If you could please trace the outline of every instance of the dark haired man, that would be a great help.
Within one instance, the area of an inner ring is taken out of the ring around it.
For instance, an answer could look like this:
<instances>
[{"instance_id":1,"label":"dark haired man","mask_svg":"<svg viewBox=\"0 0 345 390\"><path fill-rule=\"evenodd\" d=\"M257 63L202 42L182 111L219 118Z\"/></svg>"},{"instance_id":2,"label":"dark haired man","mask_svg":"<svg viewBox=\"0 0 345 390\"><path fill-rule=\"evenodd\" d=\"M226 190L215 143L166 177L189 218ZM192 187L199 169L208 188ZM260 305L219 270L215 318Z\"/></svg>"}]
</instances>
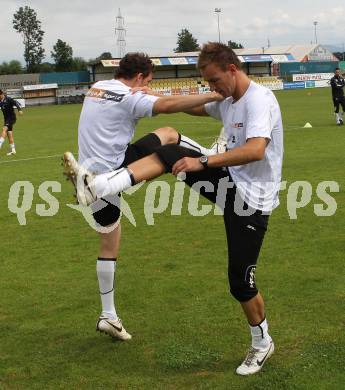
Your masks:
<instances>
[{"instance_id":1,"label":"dark haired man","mask_svg":"<svg viewBox=\"0 0 345 390\"><path fill-rule=\"evenodd\" d=\"M343 125L344 121L343 122L343 117L345 110L345 100L344 93L345 81L343 77L341 76L339 67L338 69L337 67L335 70L334 76L332 77L330 82L332 90L332 97L335 110L336 122L337 125ZM340 105L342 108L342 113L339 112Z\"/></svg>"},{"instance_id":2,"label":"dark haired man","mask_svg":"<svg viewBox=\"0 0 345 390\"><path fill-rule=\"evenodd\" d=\"M131 164L125 169L94 177L90 172L85 172L71 157L70 164L75 175L81 175L83 180L77 190L94 200L108 194L115 194L128 188L135 183L154 178L165 172L172 172L175 176L181 172L187 172L186 183L191 186L199 181L212 183L214 191L202 187L200 193L215 203L224 203L224 220L228 243L228 274L231 294L239 301L248 321L252 338L251 346L245 359L236 371L240 375L247 375L257 373L274 351L274 344L268 332L268 324L265 317L264 301L256 286L255 279L256 266L271 211L279 205L278 193L280 188L283 151L283 130L280 109L274 94L269 90L251 81L241 69L241 65L235 53L226 45L211 42L203 46L199 57L198 66L204 79L208 82L212 90L222 95L225 100L203 104L187 111L194 115L209 115L222 121L227 139L227 152L210 156L172 144L161 146L153 154ZM224 194L225 185L225 202L220 195Z\"/></svg>"},{"instance_id":3,"label":"dark haired man","mask_svg":"<svg viewBox=\"0 0 345 390\"><path fill-rule=\"evenodd\" d=\"M114 171L152 153L161 146L167 144L179 144L202 153L211 154L215 152L202 147L192 140L178 133L175 129L167 127L158 129L140 139L133 144L130 143L134 135L136 123L141 118L161 113L172 113L188 110L203 104L217 100L223 100L222 96L214 92L209 94L192 96L176 96L158 97L139 92L133 93L133 89L146 88L152 79L153 64L148 56L142 53L129 53L121 60L114 79L96 82L88 92L85 99L80 117L78 132L79 150L79 163L97 174ZM114 196L102 197L92 204L93 218L100 227L100 250L97 262L97 273L102 305L102 312L95 329L122 340L127 340L131 338L124 328L116 313L114 299L114 276L121 234L118 222L120 214L118 197L115 193ZM65 160L66 173L75 184L76 179L70 169L70 159L67 153ZM88 198L79 192L78 199L81 204L91 203Z\"/></svg>"},{"instance_id":4,"label":"dark haired man","mask_svg":"<svg viewBox=\"0 0 345 390\"><path fill-rule=\"evenodd\" d=\"M9 153L7 153L8 156L17 154L16 152L13 135L13 127L16 121L16 115L14 109L15 106L21 116L22 114L21 106L18 101L12 98L7 96L1 89L0 92L0 107L3 113L4 119L4 124L0 138L0 149L5 141L7 135L9 141L10 149L11 149Z\"/></svg>"}]
</instances>

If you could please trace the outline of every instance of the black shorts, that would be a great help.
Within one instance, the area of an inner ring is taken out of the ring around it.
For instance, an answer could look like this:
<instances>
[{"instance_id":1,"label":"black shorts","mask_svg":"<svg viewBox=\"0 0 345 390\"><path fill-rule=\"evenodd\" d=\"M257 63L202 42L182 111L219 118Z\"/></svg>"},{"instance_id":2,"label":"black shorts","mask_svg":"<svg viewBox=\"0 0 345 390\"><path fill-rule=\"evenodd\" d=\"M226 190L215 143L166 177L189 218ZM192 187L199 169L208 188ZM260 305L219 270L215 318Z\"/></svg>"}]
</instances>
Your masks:
<instances>
[{"instance_id":1,"label":"black shorts","mask_svg":"<svg viewBox=\"0 0 345 390\"><path fill-rule=\"evenodd\" d=\"M16 118L12 118L5 120L4 125L4 127L7 127L7 131L13 131L13 127L16 121Z\"/></svg>"},{"instance_id":2,"label":"black shorts","mask_svg":"<svg viewBox=\"0 0 345 390\"><path fill-rule=\"evenodd\" d=\"M236 187L232 180L227 168L208 168L198 172L187 173L185 182L210 201L219 205L224 209L224 221L227 239L228 249L228 275L231 293L240 301L247 301L254 297L258 292L255 281L255 270L263 240L267 229L269 217L259 210L250 209L248 205L243 201L237 202L239 198ZM166 145L159 148L156 152L166 168L166 172L171 172L171 169L175 162L184 157L199 157L202 155L195 151L187 149L177 145ZM196 189L195 184L199 183Z\"/></svg>"},{"instance_id":3,"label":"black shorts","mask_svg":"<svg viewBox=\"0 0 345 390\"><path fill-rule=\"evenodd\" d=\"M121 194L118 195L102 198L94 203L91 207L94 210L99 210L93 212L93 218L98 224L104 227L116 223L120 216L120 200ZM129 144L126 151L124 160L120 168L125 167L134 162L155 152L159 148L161 147L161 142L158 136L154 133L150 133L132 144Z\"/></svg>"},{"instance_id":4,"label":"black shorts","mask_svg":"<svg viewBox=\"0 0 345 390\"><path fill-rule=\"evenodd\" d=\"M343 112L345 112L345 98L344 96L340 96L338 97L333 97L333 103L335 108L335 112L338 113L341 105Z\"/></svg>"}]
</instances>

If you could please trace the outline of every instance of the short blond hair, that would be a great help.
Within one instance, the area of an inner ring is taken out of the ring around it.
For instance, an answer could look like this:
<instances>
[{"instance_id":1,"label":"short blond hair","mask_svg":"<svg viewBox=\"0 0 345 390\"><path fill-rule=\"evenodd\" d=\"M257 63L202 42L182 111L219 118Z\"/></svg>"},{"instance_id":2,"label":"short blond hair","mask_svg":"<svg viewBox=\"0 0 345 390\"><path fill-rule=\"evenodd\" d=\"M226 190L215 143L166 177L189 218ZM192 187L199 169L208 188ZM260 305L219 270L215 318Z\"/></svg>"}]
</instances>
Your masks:
<instances>
[{"instance_id":1,"label":"short blond hair","mask_svg":"<svg viewBox=\"0 0 345 390\"><path fill-rule=\"evenodd\" d=\"M203 69L208 65L212 63L218 66L224 71L229 64L233 64L239 69L241 69L241 63L235 52L228 46L224 44L216 42L209 42L204 44L200 53L197 66L199 70Z\"/></svg>"}]
</instances>

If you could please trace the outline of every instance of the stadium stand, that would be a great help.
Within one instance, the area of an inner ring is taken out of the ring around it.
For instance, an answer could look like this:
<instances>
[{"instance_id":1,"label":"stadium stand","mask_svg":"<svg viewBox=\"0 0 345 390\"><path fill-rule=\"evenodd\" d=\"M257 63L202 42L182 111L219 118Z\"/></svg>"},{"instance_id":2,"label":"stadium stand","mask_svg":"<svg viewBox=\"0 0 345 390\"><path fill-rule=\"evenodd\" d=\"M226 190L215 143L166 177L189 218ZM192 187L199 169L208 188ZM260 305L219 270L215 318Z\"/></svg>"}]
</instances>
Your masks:
<instances>
[{"instance_id":1,"label":"stadium stand","mask_svg":"<svg viewBox=\"0 0 345 390\"><path fill-rule=\"evenodd\" d=\"M153 79L150 85L153 90L159 93L168 94L197 94L201 92L209 89L208 83L200 77L195 78L161 79ZM275 76L259 77L253 76L249 76L252 80L267 87L271 89L280 89L281 84L281 80Z\"/></svg>"}]
</instances>

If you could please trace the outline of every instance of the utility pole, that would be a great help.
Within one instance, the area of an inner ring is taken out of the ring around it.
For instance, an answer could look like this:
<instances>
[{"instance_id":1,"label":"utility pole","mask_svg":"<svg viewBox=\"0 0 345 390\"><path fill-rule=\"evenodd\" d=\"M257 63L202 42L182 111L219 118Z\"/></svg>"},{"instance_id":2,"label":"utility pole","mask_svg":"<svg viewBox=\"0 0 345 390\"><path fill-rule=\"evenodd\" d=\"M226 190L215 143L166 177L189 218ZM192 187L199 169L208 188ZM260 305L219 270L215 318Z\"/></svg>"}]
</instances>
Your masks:
<instances>
[{"instance_id":1,"label":"utility pole","mask_svg":"<svg viewBox=\"0 0 345 390\"><path fill-rule=\"evenodd\" d=\"M124 27L124 19L121 15L121 11L119 7L118 14L117 18L116 16L115 36L117 36L117 54L119 58L122 58L125 54L126 42L125 40L126 30Z\"/></svg>"},{"instance_id":2,"label":"utility pole","mask_svg":"<svg viewBox=\"0 0 345 390\"><path fill-rule=\"evenodd\" d=\"M220 24L219 17L221 12L221 8L215 8L214 12L217 14L218 28L218 39L219 43L221 42L220 35Z\"/></svg>"},{"instance_id":3,"label":"utility pole","mask_svg":"<svg viewBox=\"0 0 345 390\"><path fill-rule=\"evenodd\" d=\"M315 44L316 44L318 43L317 38L317 28L318 22L316 21L313 22L314 28L314 36Z\"/></svg>"}]
</instances>

